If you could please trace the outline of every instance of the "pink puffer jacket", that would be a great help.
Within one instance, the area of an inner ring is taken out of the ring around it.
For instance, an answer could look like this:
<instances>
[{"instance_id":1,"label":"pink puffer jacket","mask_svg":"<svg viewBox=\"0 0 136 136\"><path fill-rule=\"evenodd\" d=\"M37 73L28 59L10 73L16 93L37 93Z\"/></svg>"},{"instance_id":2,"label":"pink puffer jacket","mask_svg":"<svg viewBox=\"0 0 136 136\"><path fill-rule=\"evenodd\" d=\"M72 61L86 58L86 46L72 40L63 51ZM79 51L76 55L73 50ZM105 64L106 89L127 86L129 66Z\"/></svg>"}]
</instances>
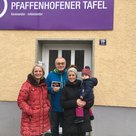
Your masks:
<instances>
[{"instance_id":1,"label":"pink puffer jacket","mask_svg":"<svg viewBox=\"0 0 136 136\"><path fill-rule=\"evenodd\" d=\"M21 128L21 135L24 136L38 136L43 133L50 129L50 123L49 116L50 104L49 100L47 96L47 88L45 83L45 79L41 80L39 84L36 81L30 73L27 80L25 83L24 82L19 93L17 101L18 105L22 111Z\"/></svg>"}]
</instances>

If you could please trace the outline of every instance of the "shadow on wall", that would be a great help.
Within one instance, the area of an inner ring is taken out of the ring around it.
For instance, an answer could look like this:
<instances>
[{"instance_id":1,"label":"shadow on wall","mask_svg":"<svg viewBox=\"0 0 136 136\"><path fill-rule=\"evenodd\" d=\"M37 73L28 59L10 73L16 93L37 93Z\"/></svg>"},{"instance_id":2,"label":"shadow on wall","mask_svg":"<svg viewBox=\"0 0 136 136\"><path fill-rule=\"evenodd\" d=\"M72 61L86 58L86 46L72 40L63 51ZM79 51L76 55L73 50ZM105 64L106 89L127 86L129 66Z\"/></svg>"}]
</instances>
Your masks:
<instances>
[{"instance_id":1,"label":"shadow on wall","mask_svg":"<svg viewBox=\"0 0 136 136\"><path fill-rule=\"evenodd\" d=\"M20 136L20 126L21 112L19 108L18 107L16 102L0 102L0 136Z\"/></svg>"}]
</instances>

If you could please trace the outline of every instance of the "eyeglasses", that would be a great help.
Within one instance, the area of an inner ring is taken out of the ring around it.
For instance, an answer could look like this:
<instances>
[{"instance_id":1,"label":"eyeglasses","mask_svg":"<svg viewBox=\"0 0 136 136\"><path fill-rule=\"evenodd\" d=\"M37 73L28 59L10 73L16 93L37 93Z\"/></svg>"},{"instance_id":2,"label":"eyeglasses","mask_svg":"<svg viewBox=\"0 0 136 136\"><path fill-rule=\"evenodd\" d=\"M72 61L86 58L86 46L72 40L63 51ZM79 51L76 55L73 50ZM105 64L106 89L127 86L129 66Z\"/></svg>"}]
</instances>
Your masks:
<instances>
[{"instance_id":1,"label":"eyeglasses","mask_svg":"<svg viewBox=\"0 0 136 136\"><path fill-rule=\"evenodd\" d=\"M58 62L57 65L64 65L66 63L64 62Z\"/></svg>"}]
</instances>

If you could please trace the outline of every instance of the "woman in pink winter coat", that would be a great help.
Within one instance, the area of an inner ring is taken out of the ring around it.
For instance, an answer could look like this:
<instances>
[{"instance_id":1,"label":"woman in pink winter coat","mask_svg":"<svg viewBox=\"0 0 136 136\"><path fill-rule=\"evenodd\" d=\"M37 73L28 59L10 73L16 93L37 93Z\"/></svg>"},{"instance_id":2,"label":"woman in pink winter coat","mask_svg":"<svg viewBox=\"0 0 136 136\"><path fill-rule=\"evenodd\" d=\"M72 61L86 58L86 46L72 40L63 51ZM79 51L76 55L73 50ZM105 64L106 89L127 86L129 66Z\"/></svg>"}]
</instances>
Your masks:
<instances>
[{"instance_id":1,"label":"woman in pink winter coat","mask_svg":"<svg viewBox=\"0 0 136 136\"><path fill-rule=\"evenodd\" d=\"M47 88L45 82L44 73L44 69L39 65L35 65L32 70L32 74L31 72L27 77L27 79L23 84L20 90L17 101L18 105L22 111L21 128L21 135L24 136L39 136L46 132L50 129L50 123L49 116L50 104L49 100L47 96Z\"/></svg>"}]
</instances>

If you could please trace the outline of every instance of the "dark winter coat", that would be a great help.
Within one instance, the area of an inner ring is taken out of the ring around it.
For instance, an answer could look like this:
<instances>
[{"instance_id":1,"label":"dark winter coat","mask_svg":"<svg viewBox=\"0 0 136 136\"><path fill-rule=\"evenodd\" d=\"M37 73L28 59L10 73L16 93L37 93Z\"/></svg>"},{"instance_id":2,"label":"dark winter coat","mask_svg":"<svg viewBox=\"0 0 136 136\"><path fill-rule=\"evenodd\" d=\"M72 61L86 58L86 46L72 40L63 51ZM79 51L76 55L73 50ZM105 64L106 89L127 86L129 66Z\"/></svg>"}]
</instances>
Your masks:
<instances>
[{"instance_id":1,"label":"dark winter coat","mask_svg":"<svg viewBox=\"0 0 136 136\"><path fill-rule=\"evenodd\" d=\"M86 79L82 81L82 91L81 95L83 98L83 100L88 101L93 101L94 99L94 94L93 90L94 86L95 86L99 83L98 82L97 78L93 77L92 78Z\"/></svg>"},{"instance_id":2,"label":"dark winter coat","mask_svg":"<svg viewBox=\"0 0 136 136\"><path fill-rule=\"evenodd\" d=\"M45 83L45 79L42 79L39 84L36 81L34 77L30 74L29 73L27 81L24 83L23 84L19 93L17 101L18 105L22 111L21 128L21 135L24 136L37 136L45 132L49 129L50 129L50 124L49 117L48 113L50 109L50 103L47 97L47 88Z\"/></svg>"},{"instance_id":3,"label":"dark winter coat","mask_svg":"<svg viewBox=\"0 0 136 136\"><path fill-rule=\"evenodd\" d=\"M81 82L82 81L78 80L77 79L75 83L72 83L68 81L68 82L64 88L63 87L61 102L62 102L62 106L64 109L64 133L69 134L74 133L85 132L89 132L91 131L91 127L89 115L89 111L88 109L90 105L86 105L84 108L84 123L78 124L79 125L75 124L74 125L74 121L76 117L75 110L77 106L77 102L76 102L79 97L80 97L81 89Z\"/></svg>"}]
</instances>

